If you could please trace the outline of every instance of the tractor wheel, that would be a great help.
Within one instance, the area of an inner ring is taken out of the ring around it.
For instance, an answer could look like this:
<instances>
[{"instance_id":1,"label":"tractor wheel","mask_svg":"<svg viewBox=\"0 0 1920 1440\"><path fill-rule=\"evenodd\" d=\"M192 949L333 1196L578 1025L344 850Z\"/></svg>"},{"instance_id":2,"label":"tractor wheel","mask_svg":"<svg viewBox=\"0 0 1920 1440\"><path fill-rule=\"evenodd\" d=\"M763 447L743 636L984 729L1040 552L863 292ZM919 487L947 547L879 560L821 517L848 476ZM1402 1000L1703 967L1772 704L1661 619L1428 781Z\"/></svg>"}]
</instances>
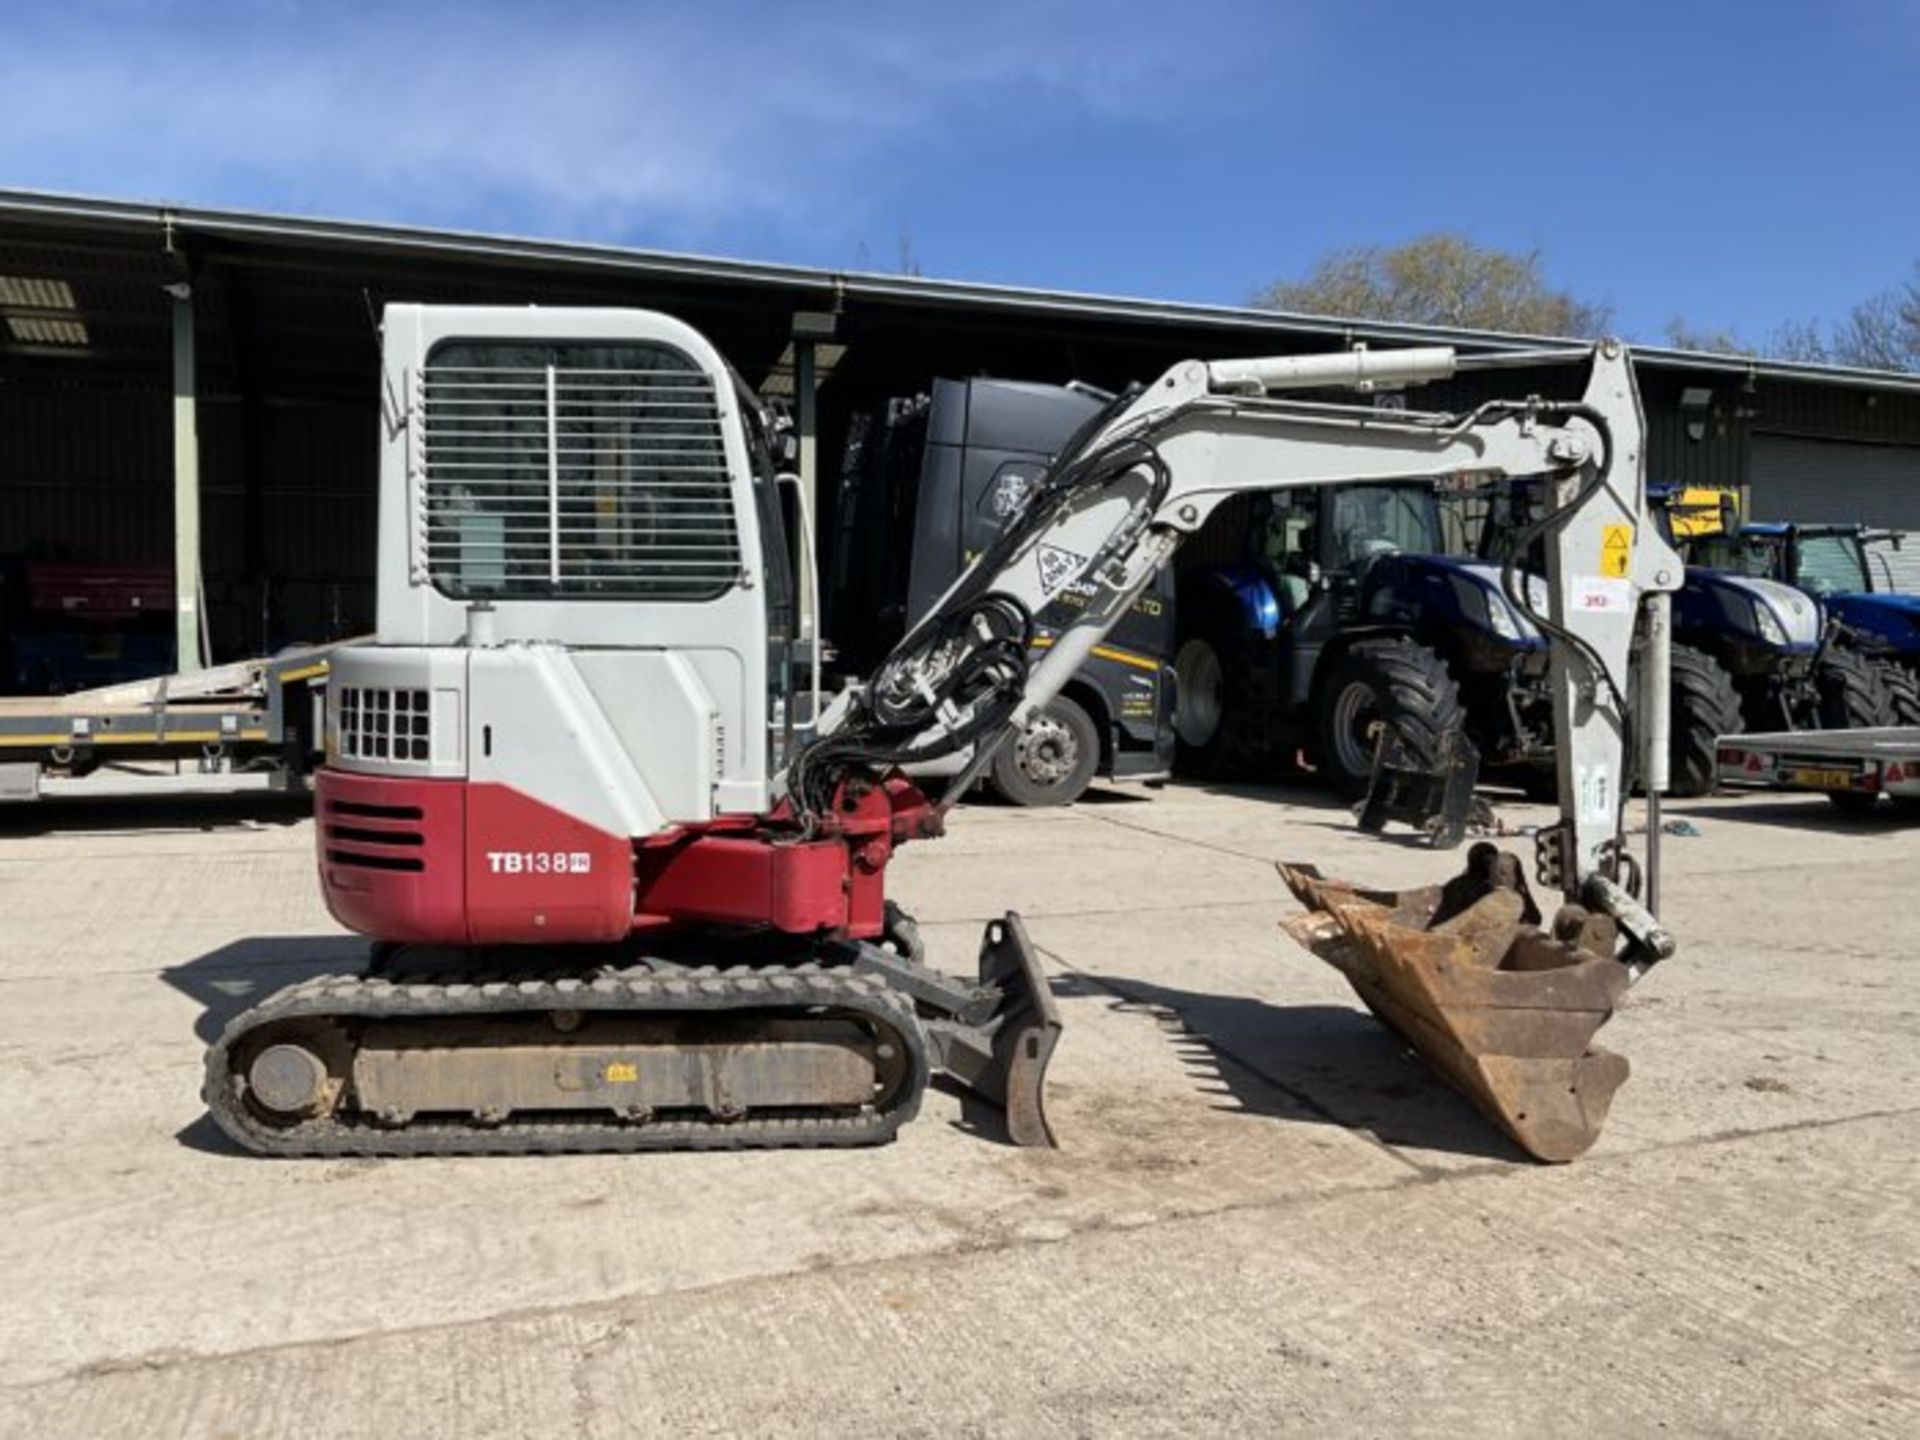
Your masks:
<instances>
[{"instance_id":1,"label":"tractor wheel","mask_svg":"<svg viewBox=\"0 0 1920 1440\"><path fill-rule=\"evenodd\" d=\"M1713 656L1692 646L1675 643L1671 651L1669 794L1683 799L1711 794L1717 782L1717 750L1719 737L1743 730L1741 699L1730 675Z\"/></svg>"},{"instance_id":2,"label":"tractor wheel","mask_svg":"<svg viewBox=\"0 0 1920 1440\"><path fill-rule=\"evenodd\" d=\"M1081 796L1093 777L1100 759L1100 737L1093 720L1079 704L1064 695L1056 697L1021 733L1002 745L988 772L991 786L1001 798L1025 808L1070 804Z\"/></svg>"},{"instance_id":3,"label":"tractor wheel","mask_svg":"<svg viewBox=\"0 0 1920 1440\"><path fill-rule=\"evenodd\" d=\"M1894 723L1894 703L1881 674L1881 667L1856 651L1831 648L1818 665L1815 678L1819 698L1818 721L1822 729L1846 729L1884 727Z\"/></svg>"},{"instance_id":4,"label":"tractor wheel","mask_svg":"<svg viewBox=\"0 0 1920 1440\"><path fill-rule=\"evenodd\" d=\"M1890 660L1882 662L1879 668L1882 681L1888 693L1891 704L1894 724L1902 726L1920 726L1920 671L1899 661Z\"/></svg>"},{"instance_id":5,"label":"tractor wheel","mask_svg":"<svg viewBox=\"0 0 1920 1440\"><path fill-rule=\"evenodd\" d=\"M1257 769L1254 747L1248 744L1247 729L1258 708L1247 692L1246 676L1236 676L1221 649L1207 635L1196 635L1182 642L1174 658L1178 700L1174 722L1178 772L1199 778L1224 780L1244 777Z\"/></svg>"},{"instance_id":6,"label":"tractor wheel","mask_svg":"<svg viewBox=\"0 0 1920 1440\"><path fill-rule=\"evenodd\" d=\"M1457 686L1441 656L1408 637L1358 642L1331 660L1318 705L1318 765L1329 786L1344 799L1356 800L1365 795L1371 780L1378 724L1391 723L1419 764L1438 766L1444 736L1465 730L1466 715Z\"/></svg>"}]
</instances>

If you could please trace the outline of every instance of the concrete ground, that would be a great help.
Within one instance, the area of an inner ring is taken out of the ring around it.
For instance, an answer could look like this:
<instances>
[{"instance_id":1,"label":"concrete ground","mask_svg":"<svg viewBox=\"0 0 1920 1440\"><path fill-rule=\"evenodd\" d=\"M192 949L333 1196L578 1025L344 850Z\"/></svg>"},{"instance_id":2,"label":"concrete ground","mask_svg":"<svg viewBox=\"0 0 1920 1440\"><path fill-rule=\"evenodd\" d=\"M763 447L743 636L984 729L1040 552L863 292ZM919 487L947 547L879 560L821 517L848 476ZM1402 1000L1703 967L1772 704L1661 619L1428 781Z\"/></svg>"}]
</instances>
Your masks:
<instances>
[{"instance_id":1,"label":"concrete ground","mask_svg":"<svg viewBox=\"0 0 1920 1440\"><path fill-rule=\"evenodd\" d=\"M264 990L361 957L317 902L306 819L263 799L14 811L0 818L0 1435L15 1436L841 1434L1545 1433L1920 1434L1920 953L1920 828L1845 823L1818 800L1720 800L1678 807L1702 833L1668 841L1667 913L1685 951L1635 992L1603 1037L1635 1066L1596 1151L1565 1169L1529 1165L1358 1009L1338 977L1275 930L1292 905L1269 868L1276 855L1381 884L1450 874L1455 859L1357 834L1346 815L1298 791L1108 791L1066 812L967 811L950 838L903 855L894 892L922 916L937 962L966 969L984 919L1018 907L1056 978L1068 1031L1053 1071L1058 1153L1019 1152L971 1130L955 1097L937 1092L896 1145L872 1152L534 1160L266 1162L231 1153L200 1113L201 1047L223 1018Z\"/></svg>"}]
</instances>

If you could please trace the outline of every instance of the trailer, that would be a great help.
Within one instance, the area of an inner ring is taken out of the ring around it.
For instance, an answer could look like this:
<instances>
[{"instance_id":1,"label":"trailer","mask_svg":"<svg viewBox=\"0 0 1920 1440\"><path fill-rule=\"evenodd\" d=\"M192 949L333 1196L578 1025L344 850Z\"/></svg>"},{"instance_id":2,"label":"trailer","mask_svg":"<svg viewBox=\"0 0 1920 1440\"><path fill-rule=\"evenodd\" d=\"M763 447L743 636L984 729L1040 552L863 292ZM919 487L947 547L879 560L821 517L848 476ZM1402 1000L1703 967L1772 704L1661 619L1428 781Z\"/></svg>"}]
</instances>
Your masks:
<instances>
[{"instance_id":1,"label":"trailer","mask_svg":"<svg viewBox=\"0 0 1920 1440\"><path fill-rule=\"evenodd\" d=\"M189 772L203 788L301 789L321 750L324 733L324 695L333 655L346 642L290 649L277 655L62 695L0 697L0 803L85 793L116 772L142 779Z\"/></svg>"},{"instance_id":2,"label":"trailer","mask_svg":"<svg viewBox=\"0 0 1920 1440\"><path fill-rule=\"evenodd\" d=\"M1840 809L1865 813L1874 810L1882 796L1890 799L1897 813L1920 818L1920 726L1898 726L1860 729L1739 734L1720 737L1717 752L1720 781L1729 787L1822 792Z\"/></svg>"}]
</instances>

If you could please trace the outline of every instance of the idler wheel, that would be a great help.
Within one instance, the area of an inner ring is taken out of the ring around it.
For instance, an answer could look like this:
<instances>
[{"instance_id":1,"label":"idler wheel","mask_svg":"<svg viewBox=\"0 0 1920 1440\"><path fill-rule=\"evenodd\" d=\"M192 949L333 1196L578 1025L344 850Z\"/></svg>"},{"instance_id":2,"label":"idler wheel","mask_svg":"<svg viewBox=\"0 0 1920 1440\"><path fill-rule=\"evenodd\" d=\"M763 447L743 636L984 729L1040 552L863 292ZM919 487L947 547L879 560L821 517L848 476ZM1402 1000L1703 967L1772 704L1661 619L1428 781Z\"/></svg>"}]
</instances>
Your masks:
<instances>
[{"instance_id":1,"label":"idler wheel","mask_svg":"<svg viewBox=\"0 0 1920 1440\"><path fill-rule=\"evenodd\" d=\"M303 1044L285 1041L265 1046L253 1060L247 1071L249 1095L260 1107L275 1116L292 1119L313 1117L328 1109L338 1088L323 1057Z\"/></svg>"}]
</instances>

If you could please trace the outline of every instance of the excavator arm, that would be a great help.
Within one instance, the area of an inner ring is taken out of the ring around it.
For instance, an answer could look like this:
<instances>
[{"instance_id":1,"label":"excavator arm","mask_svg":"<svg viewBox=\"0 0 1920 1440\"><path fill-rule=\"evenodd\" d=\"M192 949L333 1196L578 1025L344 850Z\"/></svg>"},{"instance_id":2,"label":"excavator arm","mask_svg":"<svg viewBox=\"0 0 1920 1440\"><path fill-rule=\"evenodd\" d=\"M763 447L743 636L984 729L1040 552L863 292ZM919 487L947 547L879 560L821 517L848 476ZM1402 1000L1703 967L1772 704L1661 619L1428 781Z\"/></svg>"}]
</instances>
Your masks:
<instances>
[{"instance_id":1,"label":"excavator arm","mask_svg":"<svg viewBox=\"0 0 1920 1440\"><path fill-rule=\"evenodd\" d=\"M1590 1146L1626 1063L1586 1044L1628 984L1675 948L1656 918L1657 809L1644 860L1629 853L1625 812L1636 769L1653 808L1666 784L1669 596L1683 581L1683 564L1648 519L1641 408L1625 348L1611 340L1589 348L1464 357L1447 348L1183 363L1113 405L1054 462L1018 518L913 628L866 684L841 696L787 778L800 813L822 806L852 765L883 766L968 752L938 804L950 808L1010 738L1059 692L1179 548L1225 500L1250 491L1422 480L1463 485L1544 476L1547 512L1509 547L1516 557L1545 551L1545 598L1510 564L1502 588L1549 640L1559 816L1536 840L1535 875L1567 902L1545 931L1517 860L1476 845L1466 874L1444 887L1378 893L1324 879L1310 866L1282 866L1283 876L1313 914L1288 926L1300 941L1343 970L1366 1002L1535 1156L1564 1160ZM1418 385L1468 369L1584 365L1587 381L1579 401L1493 400L1461 415L1330 402L1299 393ZM1037 661L1030 660L1033 616L1071 590L1078 613Z\"/></svg>"},{"instance_id":2,"label":"excavator arm","mask_svg":"<svg viewBox=\"0 0 1920 1440\"><path fill-rule=\"evenodd\" d=\"M1463 357L1446 348L1181 364L1117 406L1037 484L1025 511L915 626L869 681L828 712L812 763L863 747L905 760L970 745L972 761L947 787L942 804L951 805L1003 744L1053 699L1177 551L1226 499L1253 491L1422 480L1459 483L1533 475L1548 476L1550 511L1513 550L1524 555L1536 539L1546 551L1546 607L1517 572L1508 574L1507 596L1542 629L1550 644L1561 822L1543 837L1540 869L1571 898L1620 905L1633 865L1624 845L1623 809L1636 752L1644 753L1649 790L1664 789L1665 685L1648 683L1641 715L1629 701L1629 661L1644 606L1644 662L1651 678L1666 669L1666 595L1682 583L1682 563L1647 520L1640 406L1624 348L1611 341L1590 349ZM1589 381L1579 402L1495 401L1459 416L1294 398L1288 391L1418 384L1486 364L1586 363ZM1054 644L1029 668L1018 626L1070 590L1083 602ZM1625 906L1620 918L1644 930L1649 921Z\"/></svg>"}]
</instances>

